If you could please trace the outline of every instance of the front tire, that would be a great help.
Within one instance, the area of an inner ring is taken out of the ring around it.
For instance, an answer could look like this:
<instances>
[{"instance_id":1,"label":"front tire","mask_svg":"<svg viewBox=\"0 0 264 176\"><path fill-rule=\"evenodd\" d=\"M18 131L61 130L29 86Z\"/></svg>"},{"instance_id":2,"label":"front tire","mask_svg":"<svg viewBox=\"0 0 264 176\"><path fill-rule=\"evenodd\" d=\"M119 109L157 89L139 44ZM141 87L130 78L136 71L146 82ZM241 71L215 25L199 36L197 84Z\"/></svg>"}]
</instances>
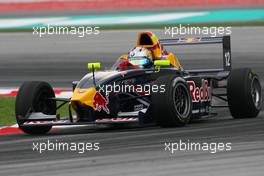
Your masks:
<instances>
[{"instance_id":1,"label":"front tire","mask_svg":"<svg viewBox=\"0 0 264 176\"><path fill-rule=\"evenodd\" d=\"M152 94L152 113L158 125L162 127L168 127L183 126L187 124L190 120L191 115L192 111L192 102L189 88L184 79L180 77L174 75L170 75L168 76L163 76L159 78L155 83L159 86L164 85L165 87L165 92L161 92L155 93Z\"/></svg>"},{"instance_id":2,"label":"front tire","mask_svg":"<svg viewBox=\"0 0 264 176\"><path fill-rule=\"evenodd\" d=\"M257 117L261 109L262 103L262 98L261 85L258 78L257 74L250 69L248 68L243 68L241 69L236 69L232 70L229 76L227 86L227 93L228 103L231 115L235 118L252 118Z\"/></svg>"},{"instance_id":3,"label":"front tire","mask_svg":"<svg viewBox=\"0 0 264 176\"><path fill-rule=\"evenodd\" d=\"M37 81L33 81L31 82L27 82L23 83L18 92L16 99L15 111L16 115L16 119L20 129L24 132L30 134L44 134L48 132L49 132L52 127L53 126L28 126L26 127L22 125L25 121L24 119L25 119L28 113L33 112L41 112L48 115L55 115L56 113L56 102L52 100L48 99L50 98L54 98L55 96L54 92L52 88L48 83L44 82Z\"/></svg>"}]
</instances>

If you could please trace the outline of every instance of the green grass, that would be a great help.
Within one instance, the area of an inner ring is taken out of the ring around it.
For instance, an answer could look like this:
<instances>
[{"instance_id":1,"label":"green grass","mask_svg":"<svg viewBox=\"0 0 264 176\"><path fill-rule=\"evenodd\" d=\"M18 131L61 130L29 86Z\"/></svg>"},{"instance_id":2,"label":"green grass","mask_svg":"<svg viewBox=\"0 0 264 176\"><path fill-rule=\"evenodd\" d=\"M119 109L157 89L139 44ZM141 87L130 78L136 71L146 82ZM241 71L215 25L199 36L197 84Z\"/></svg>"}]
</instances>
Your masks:
<instances>
[{"instance_id":1,"label":"green grass","mask_svg":"<svg viewBox=\"0 0 264 176\"><path fill-rule=\"evenodd\" d=\"M11 125L16 123L15 116L15 98L13 97L0 97L0 125Z\"/></svg>"},{"instance_id":2,"label":"green grass","mask_svg":"<svg viewBox=\"0 0 264 176\"><path fill-rule=\"evenodd\" d=\"M0 126L11 125L16 123L15 114L15 97L0 97ZM67 116L68 116L68 110L67 103L66 105L59 109L57 113L58 115L58 113L62 116L60 117Z\"/></svg>"}]
</instances>

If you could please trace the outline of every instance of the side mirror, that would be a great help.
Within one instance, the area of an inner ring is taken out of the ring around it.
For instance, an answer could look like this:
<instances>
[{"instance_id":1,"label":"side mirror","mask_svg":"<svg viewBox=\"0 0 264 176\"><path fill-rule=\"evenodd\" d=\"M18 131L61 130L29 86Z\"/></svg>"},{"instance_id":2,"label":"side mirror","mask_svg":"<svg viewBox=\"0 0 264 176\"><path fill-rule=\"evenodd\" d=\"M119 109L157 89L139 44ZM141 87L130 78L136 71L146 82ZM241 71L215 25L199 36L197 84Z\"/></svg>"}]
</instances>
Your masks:
<instances>
[{"instance_id":1,"label":"side mirror","mask_svg":"<svg viewBox=\"0 0 264 176\"><path fill-rule=\"evenodd\" d=\"M73 81L72 84L72 89L73 93L76 87L79 82L80 81Z\"/></svg>"},{"instance_id":2,"label":"side mirror","mask_svg":"<svg viewBox=\"0 0 264 176\"><path fill-rule=\"evenodd\" d=\"M160 67L165 66L170 66L170 61L168 60L155 60L154 63L155 66L162 66Z\"/></svg>"},{"instance_id":3,"label":"side mirror","mask_svg":"<svg viewBox=\"0 0 264 176\"><path fill-rule=\"evenodd\" d=\"M98 70L101 68L101 64L99 63L88 63L88 69L89 71Z\"/></svg>"}]
</instances>

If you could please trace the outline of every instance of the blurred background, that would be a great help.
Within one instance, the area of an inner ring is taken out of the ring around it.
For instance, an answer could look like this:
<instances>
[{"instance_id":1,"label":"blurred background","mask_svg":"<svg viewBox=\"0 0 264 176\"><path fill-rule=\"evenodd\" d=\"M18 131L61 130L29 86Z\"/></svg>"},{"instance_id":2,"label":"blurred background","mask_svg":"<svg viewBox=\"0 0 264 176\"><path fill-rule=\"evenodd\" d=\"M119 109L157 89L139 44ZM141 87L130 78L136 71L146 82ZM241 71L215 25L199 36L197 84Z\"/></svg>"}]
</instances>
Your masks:
<instances>
[{"instance_id":1,"label":"blurred background","mask_svg":"<svg viewBox=\"0 0 264 176\"><path fill-rule=\"evenodd\" d=\"M232 43L233 61L238 63L233 66L240 66L244 64L252 64L246 59L253 56L262 61L262 51L263 41L261 38L264 33L262 27L264 23L264 0L159 0L41 0L0 0L0 87L19 87L23 81L38 80L43 80L51 83L56 87L70 87L73 80L79 80L83 75L87 73L86 62L97 61L101 61L103 66L109 68L121 54L126 53L134 46L138 32L145 30L149 30L153 31L161 38L182 37L182 35L165 35L164 27L174 27L180 24L192 26L224 26L222 27L232 26ZM193 68L213 68L221 66L221 46L211 47L200 46L187 48L185 47L169 48L170 51L175 53L179 56L184 68L188 69ZM83 37L78 37L78 35L46 35L42 37L33 34L33 27L47 27L48 25L59 26L83 26L100 27L100 35L87 35Z\"/></svg>"},{"instance_id":2,"label":"blurred background","mask_svg":"<svg viewBox=\"0 0 264 176\"><path fill-rule=\"evenodd\" d=\"M198 0L74 0L0 0L0 29L20 28L31 27L29 24L33 25L46 23L48 19L35 19L34 23L28 19L18 20L21 18L28 18L32 17L36 18L41 17L68 17L67 19L61 18L60 20L56 19L56 22L64 22L61 24L89 25L94 24L103 26L124 25L132 24L135 25L154 25L168 23L185 23L225 22L227 21L231 22L258 21L263 19L263 11L261 10L264 6L264 0ZM207 12L207 14L200 14L196 12ZM189 11L188 15L181 13ZM163 15L162 17L158 16L153 17L153 15ZM54 19L49 18L48 21L54 21ZM252 11L248 11L251 9L256 9ZM199 16L202 18L194 18ZM92 20L96 20L97 22L91 21ZM169 14L166 16L163 14ZM77 17L73 19L72 17Z\"/></svg>"},{"instance_id":3,"label":"blurred background","mask_svg":"<svg viewBox=\"0 0 264 176\"><path fill-rule=\"evenodd\" d=\"M58 14L65 15L74 14L105 13L109 12L109 13L132 12L130 13L143 12L147 12L151 11L156 12L163 11L161 12L173 11L177 10L178 11L190 9L215 9L246 8L256 8L263 7L264 1L262 0L199 0L133 0L0 0L0 11L2 15L6 14L12 16L16 14L20 14L21 15L25 14L30 16L30 14L38 16L39 15L54 15Z\"/></svg>"}]
</instances>

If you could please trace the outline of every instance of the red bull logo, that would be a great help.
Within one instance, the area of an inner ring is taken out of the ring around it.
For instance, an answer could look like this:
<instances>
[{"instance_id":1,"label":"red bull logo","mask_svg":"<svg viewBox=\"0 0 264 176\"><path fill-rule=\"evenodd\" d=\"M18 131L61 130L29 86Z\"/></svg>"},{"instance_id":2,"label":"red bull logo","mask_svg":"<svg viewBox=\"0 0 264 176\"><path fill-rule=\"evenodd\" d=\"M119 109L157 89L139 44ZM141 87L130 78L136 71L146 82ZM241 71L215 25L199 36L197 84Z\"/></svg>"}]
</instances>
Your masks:
<instances>
[{"instance_id":1,"label":"red bull logo","mask_svg":"<svg viewBox=\"0 0 264 176\"><path fill-rule=\"evenodd\" d=\"M108 114L110 113L109 108L107 106L109 102L108 97L106 98L99 92L97 91L95 95L94 96L94 100L93 104L96 110L100 112L102 110L106 112Z\"/></svg>"},{"instance_id":2,"label":"red bull logo","mask_svg":"<svg viewBox=\"0 0 264 176\"><path fill-rule=\"evenodd\" d=\"M187 83L189 86L192 98L192 101L195 102L211 101L211 89L209 85L208 80L202 79L202 85L201 87L197 87L194 81L187 81Z\"/></svg>"}]
</instances>

